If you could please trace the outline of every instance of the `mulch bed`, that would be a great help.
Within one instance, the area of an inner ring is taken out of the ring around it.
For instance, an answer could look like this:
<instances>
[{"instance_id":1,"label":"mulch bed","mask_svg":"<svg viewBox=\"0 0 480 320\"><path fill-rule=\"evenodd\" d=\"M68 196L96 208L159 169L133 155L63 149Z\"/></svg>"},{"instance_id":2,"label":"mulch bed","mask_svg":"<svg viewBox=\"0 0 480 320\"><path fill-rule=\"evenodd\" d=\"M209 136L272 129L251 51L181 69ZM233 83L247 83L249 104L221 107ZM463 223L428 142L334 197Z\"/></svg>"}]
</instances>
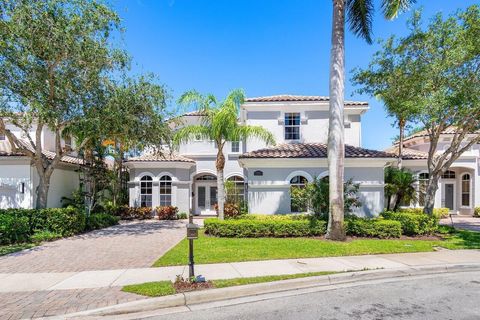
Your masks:
<instances>
[{"instance_id":1,"label":"mulch bed","mask_svg":"<svg viewBox=\"0 0 480 320\"><path fill-rule=\"evenodd\" d=\"M192 291L209 289L211 288L215 288L214 284L210 281L202 282L191 282L183 280L181 281L176 281L173 285L176 292L179 293Z\"/></svg>"}]
</instances>

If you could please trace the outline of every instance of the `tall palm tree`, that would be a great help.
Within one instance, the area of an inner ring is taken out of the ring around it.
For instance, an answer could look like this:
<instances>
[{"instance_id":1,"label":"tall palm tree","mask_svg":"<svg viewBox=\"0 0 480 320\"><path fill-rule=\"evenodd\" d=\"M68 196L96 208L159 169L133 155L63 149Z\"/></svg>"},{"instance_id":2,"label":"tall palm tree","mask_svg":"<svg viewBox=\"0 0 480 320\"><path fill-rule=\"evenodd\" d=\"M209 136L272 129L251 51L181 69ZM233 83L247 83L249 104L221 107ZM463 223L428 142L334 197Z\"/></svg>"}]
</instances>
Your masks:
<instances>
[{"instance_id":1,"label":"tall palm tree","mask_svg":"<svg viewBox=\"0 0 480 320\"><path fill-rule=\"evenodd\" d=\"M244 141L249 138L256 138L262 140L268 144L275 144L274 135L262 127L256 126L243 125L239 123L238 118L240 107L245 98L243 91L238 89L230 92L224 101L218 101L212 94L203 95L195 91L188 91L181 96L178 102L180 105L187 106L194 105L202 116L202 123L199 125L192 125L184 127L177 131L174 136L174 145L178 145L198 138L211 140L215 142L218 150L216 160L217 181L218 195L218 213L219 219L224 219L225 188L224 183L224 177L225 157L223 151L226 142L231 141Z\"/></svg>"},{"instance_id":2,"label":"tall palm tree","mask_svg":"<svg viewBox=\"0 0 480 320\"><path fill-rule=\"evenodd\" d=\"M354 34L363 38L370 44L372 40L372 24L374 9L374 0L333 0L333 14L331 44L329 93L330 99L328 146L328 162L330 182L329 187L329 195L330 201L329 218L326 237L333 240L345 240L345 231L343 226L344 214L343 181L344 177L344 95L345 67L344 63L345 57L345 18L347 17L351 30ZM393 19L417 0L382 0L382 10L386 19Z\"/></svg>"}]
</instances>

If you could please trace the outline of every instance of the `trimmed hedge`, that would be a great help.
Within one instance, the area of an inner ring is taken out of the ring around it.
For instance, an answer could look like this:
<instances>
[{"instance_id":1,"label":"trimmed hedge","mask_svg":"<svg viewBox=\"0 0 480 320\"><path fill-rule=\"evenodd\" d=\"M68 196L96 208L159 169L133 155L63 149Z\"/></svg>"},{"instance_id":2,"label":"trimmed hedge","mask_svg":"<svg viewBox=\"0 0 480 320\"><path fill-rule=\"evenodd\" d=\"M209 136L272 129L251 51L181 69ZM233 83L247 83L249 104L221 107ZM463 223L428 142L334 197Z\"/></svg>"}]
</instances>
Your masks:
<instances>
[{"instance_id":1,"label":"trimmed hedge","mask_svg":"<svg viewBox=\"0 0 480 320\"><path fill-rule=\"evenodd\" d=\"M290 237L319 236L325 234L326 230L326 221L313 218L309 220L293 220L281 219L277 220L273 219L258 219L220 220L212 218L204 220L205 233L211 235L221 237L237 237L241 238L258 237Z\"/></svg>"},{"instance_id":2,"label":"trimmed hedge","mask_svg":"<svg viewBox=\"0 0 480 320\"><path fill-rule=\"evenodd\" d=\"M366 237L389 238L399 238L402 234L402 227L401 222L397 221L378 219L354 218L349 218L345 220L345 226L347 235L353 236Z\"/></svg>"},{"instance_id":3,"label":"trimmed hedge","mask_svg":"<svg viewBox=\"0 0 480 320\"><path fill-rule=\"evenodd\" d=\"M434 216L438 219L445 218L449 216L450 209L446 208L434 208L433 211L433 216ZM423 208L402 208L398 211L401 212L411 213L420 214L424 214L423 212Z\"/></svg>"},{"instance_id":4,"label":"trimmed hedge","mask_svg":"<svg viewBox=\"0 0 480 320\"><path fill-rule=\"evenodd\" d=\"M72 207L65 208L31 209L10 209L0 210L0 244L11 244L23 242L49 240L61 237L69 236L83 232L89 229L98 229L118 223L118 218L107 214L92 214L90 217L88 227L84 212Z\"/></svg>"},{"instance_id":5,"label":"trimmed hedge","mask_svg":"<svg viewBox=\"0 0 480 320\"><path fill-rule=\"evenodd\" d=\"M439 219L435 216L431 216L424 214L415 213L407 212L399 212L385 211L380 214L384 219L399 221L402 227L402 234L410 236L421 235L427 235L435 233L438 229L438 225Z\"/></svg>"},{"instance_id":6,"label":"trimmed hedge","mask_svg":"<svg viewBox=\"0 0 480 320\"><path fill-rule=\"evenodd\" d=\"M104 213L94 213L96 214L91 214L87 222L87 229L89 230L93 230L100 229L108 227L115 225L117 225L119 221L119 217Z\"/></svg>"}]
</instances>

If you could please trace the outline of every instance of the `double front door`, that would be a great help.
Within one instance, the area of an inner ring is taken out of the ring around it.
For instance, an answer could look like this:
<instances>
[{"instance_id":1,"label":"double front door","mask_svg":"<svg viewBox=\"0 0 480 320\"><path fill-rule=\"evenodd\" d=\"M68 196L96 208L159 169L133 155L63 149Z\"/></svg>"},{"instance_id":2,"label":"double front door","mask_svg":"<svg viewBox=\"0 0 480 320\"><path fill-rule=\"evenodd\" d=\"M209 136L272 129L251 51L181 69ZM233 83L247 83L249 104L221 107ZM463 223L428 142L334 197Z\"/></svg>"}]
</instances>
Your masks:
<instances>
[{"instance_id":1,"label":"double front door","mask_svg":"<svg viewBox=\"0 0 480 320\"><path fill-rule=\"evenodd\" d=\"M217 188L216 184L210 183L197 183L196 186L196 211L195 209L197 215L211 215L216 214L215 206L217 203Z\"/></svg>"}]
</instances>

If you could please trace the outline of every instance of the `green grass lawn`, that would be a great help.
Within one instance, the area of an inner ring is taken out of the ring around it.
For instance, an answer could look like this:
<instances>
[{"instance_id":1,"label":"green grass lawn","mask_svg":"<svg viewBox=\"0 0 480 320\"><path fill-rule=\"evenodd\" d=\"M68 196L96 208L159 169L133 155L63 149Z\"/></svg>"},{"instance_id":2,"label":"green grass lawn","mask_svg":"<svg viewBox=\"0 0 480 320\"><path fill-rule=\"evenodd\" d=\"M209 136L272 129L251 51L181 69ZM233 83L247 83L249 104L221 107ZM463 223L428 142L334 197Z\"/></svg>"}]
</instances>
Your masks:
<instances>
[{"instance_id":1,"label":"green grass lawn","mask_svg":"<svg viewBox=\"0 0 480 320\"><path fill-rule=\"evenodd\" d=\"M303 273L284 275L263 276L243 278L238 278L219 280L211 280L215 288L220 288L243 285L284 280L308 277L326 275L335 273L337 272L324 271L318 272ZM174 294L176 293L172 282L168 281L160 281L158 282L150 282L125 286L122 289L122 291L152 297L156 297Z\"/></svg>"},{"instance_id":2,"label":"green grass lawn","mask_svg":"<svg viewBox=\"0 0 480 320\"><path fill-rule=\"evenodd\" d=\"M0 245L0 256L15 252L34 247L37 244L31 243L21 243L23 244L4 245Z\"/></svg>"},{"instance_id":3,"label":"green grass lawn","mask_svg":"<svg viewBox=\"0 0 480 320\"><path fill-rule=\"evenodd\" d=\"M435 247L442 247L450 249L471 249L480 248L480 233L469 231L452 231L448 228L442 227L443 232L452 232L444 235L444 239L438 240L392 239L357 239L345 242L337 242L312 238L221 238L205 236L201 231L198 239L194 241L195 255L195 264L201 264L261 260L278 259L324 257L375 254L421 252L433 251ZM188 241L184 239L154 263L153 267L183 265L188 264Z\"/></svg>"}]
</instances>

